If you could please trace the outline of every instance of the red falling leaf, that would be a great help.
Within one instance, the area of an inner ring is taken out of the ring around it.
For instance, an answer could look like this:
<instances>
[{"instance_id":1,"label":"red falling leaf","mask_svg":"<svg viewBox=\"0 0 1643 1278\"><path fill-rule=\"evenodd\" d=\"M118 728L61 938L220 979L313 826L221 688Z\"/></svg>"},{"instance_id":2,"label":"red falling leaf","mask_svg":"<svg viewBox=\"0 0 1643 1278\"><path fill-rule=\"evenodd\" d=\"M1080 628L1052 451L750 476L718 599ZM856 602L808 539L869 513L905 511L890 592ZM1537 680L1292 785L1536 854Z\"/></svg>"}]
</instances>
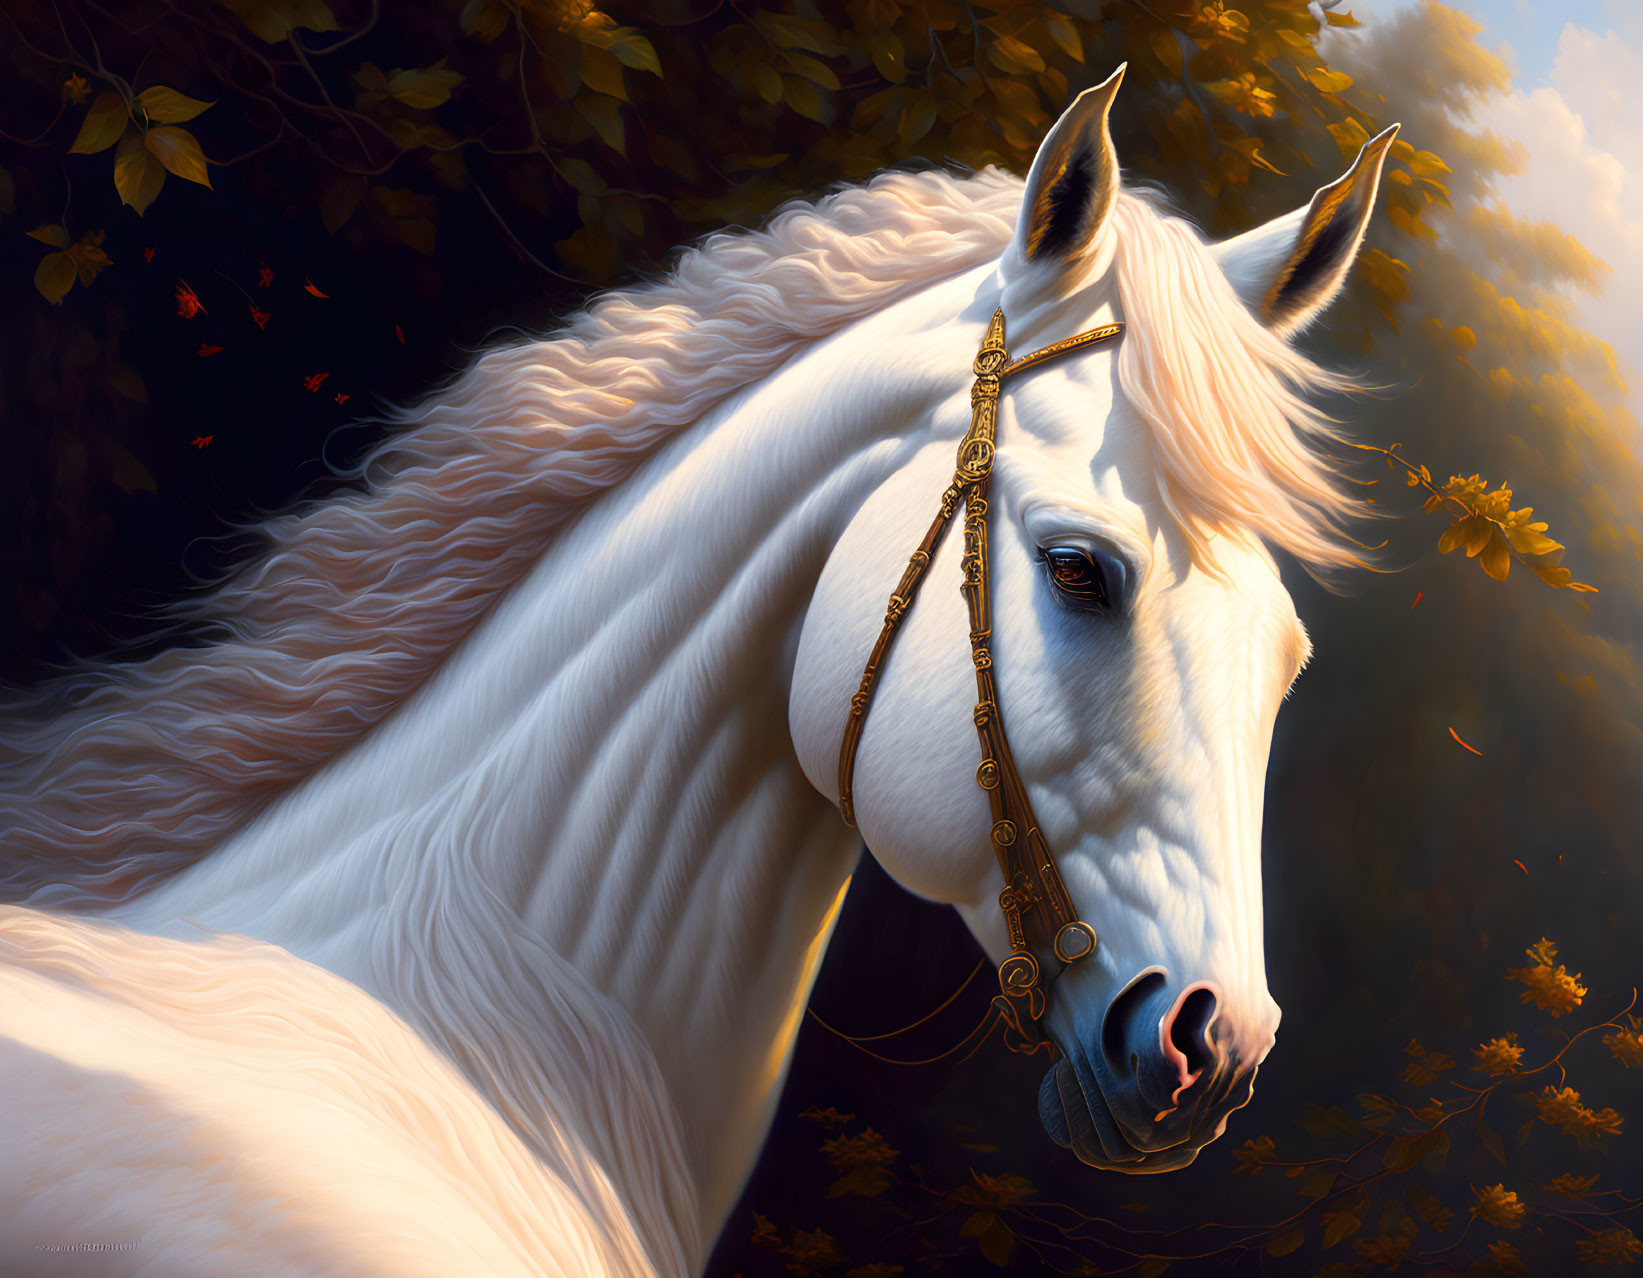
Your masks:
<instances>
[{"instance_id":1,"label":"red falling leaf","mask_svg":"<svg viewBox=\"0 0 1643 1278\"><path fill-rule=\"evenodd\" d=\"M1527 868L1521 860L1514 859L1514 863L1521 869L1526 876L1528 872Z\"/></svg>"},{"instance_id":2,"label":"red falling leaf","mask_svg":"<svg viewBox=\"0 0 1643 1278\"><path fill-rule=\"evenodd\" d=\"M1451 726L1447 729L1454 741L1465 749L1477 756L1482 757L1482 752L1473 747L1460 737L1454 728Z\"/></svg>"},{"instance_id":3,"label":"red falling leaf","mask_svg":"<svg viewBox=\"0 0 1643 1278\"><path fill-rule=\"evenodd\" d=\"M179 286L175 293L179 316L186 318L192 318L201 313L209 314L192 288L184 281L179 281Z\"/></svg>"},{"instance_id":4,"label":"red falling leaf","mask_svg":"<svg viewBox=\"0 0 1643 1278\"><path fill-rule=\"evenodd\" d=\"M395 336L401 345L405 345L405 336L402 327L397 324L394 327Z\"/></svg>"},{"instance_id":5,"label":"red falling leaf","mask_svg":"<svg viewBox=\"0 0 1643 1278\"><path fill-rule=\"evenodd\" d=\"M305 291L318 298L329 298L328 294L322 291L313 284L311 280L305 278Z\"/></svg>"},{"instance_id":6,"label":"red falling leaf","mask_svg":"<svg viewBox=\"0 0 1643 1278\"><path fill-rule=\"evenodd\" d=\"M224 349L221 345L202 344L196 353L199 357L204 358L218 353Z\"/></svg>"},{"instance_id":7,"label":"red falling leaf","mask_svg":"<svg viewBox=\"0 0 1643 1278\"><path fill-rule=\"evenodd\" d=\"M312 393L318 391L329 375L326 371L304 377L303 384L305 389Z\"/></svg>"},{"instance_id":8,"label":"red falling leaf","mask_svg":"<svg viewBox=\"0 0 1643 1278\"><path fill-rule=\"evenodd\" d=\"M270 317L270 313L260 310L254 303L249 306L251 318L260 330L264 330Z\"/></svg>"},{"instance_id":9,"label":"red falling leaf","mask_svg":"<svg viewBox=\"0 0 1643 1278\"><path fill-rule=\"evenodd\" d=\"M210 444L214 440L214 435L197 435L189 442L198 450L202 450Z\"/></svg>"},{"instance_id":10,"label":"red falling leaf","mask_svg":"<svg viewBox=\"0 0 1643 1278\"><path fill-rule=\"evenodd\" d=\"M273 271L265 265L261 265L259 270L258 287L269 287L273 279Z\"/></svg>"},{"instance_id":11,"label":"red falling leaf","mask_svg":"<svg viewBox=\"0 0 1643 1278\"><path fill-rule=\"evenodd\" d=\"M352 397L348 394L339 392L334 396L334 401L340 405L345 403Z\"/></svg>"},{"instance_id":12,"label":"red falling leaf","mask_svg":"<svg viewBox=\"0 0 1643 1278\"><path fill-rule=\"evenodd\" d=\"M1412 610L1416 606L1417 606L1423 596L1423 591L1418 591L1410 606Z\"/></svg>"},{"instance_id":13,"label":"red falling leaf","mask_svg":"<svg viewBox=\"0 0 1643 1278\"><path fill-rule=\"evenodd\" d=\"M146 247L143 251L143 256L145 263L151 263L156 250L152 247Z\"/></svg>"}]
</instances>

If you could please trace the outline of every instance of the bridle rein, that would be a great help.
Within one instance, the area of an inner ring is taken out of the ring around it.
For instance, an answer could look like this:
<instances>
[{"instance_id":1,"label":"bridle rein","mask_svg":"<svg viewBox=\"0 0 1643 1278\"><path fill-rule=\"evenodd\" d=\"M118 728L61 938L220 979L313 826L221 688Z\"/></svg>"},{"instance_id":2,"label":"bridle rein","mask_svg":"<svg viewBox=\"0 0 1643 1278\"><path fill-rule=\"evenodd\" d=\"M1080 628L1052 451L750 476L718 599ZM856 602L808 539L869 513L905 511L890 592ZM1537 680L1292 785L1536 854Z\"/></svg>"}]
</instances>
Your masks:
<instances>
[{"instance_id":1,"label":"bridle rein","mask_svg":"<svg viewBox=\"0 0 1643 1278\"><path fill-rule=\"evenodd\" d=\"M851 828L856 825L852 788L855 759L881 667L959 504L965 506L962 592L967 602L978 695L973 717L983 754L975 780L988 793L993 820L990 837L1005 883L998 902L1006 920L1012 953L998 968L1001 993L992 1000L1006 1027L1005 1041L1012 1050L1028 1053L1054 1048L1036 1027L1045 1007L1045 990L1028 923L1037 919L1040 948L1046 940L1057 961L1069 965L1094 953L1098 940L1093 928L1078 918L1033 811L1005 734L992 668L987 512L995 445L997 403L1003 381L1055 357L1119 337L1125 325L1113 322L1078 334L1013 361L1007 360L1002 309L995 311L973 365L972 425L959 446L955 476L941 497L940 508L888 602L884 623L866 664L858 691L851 698L839 762L840 811Z\"/></svg>"}]
</instances>

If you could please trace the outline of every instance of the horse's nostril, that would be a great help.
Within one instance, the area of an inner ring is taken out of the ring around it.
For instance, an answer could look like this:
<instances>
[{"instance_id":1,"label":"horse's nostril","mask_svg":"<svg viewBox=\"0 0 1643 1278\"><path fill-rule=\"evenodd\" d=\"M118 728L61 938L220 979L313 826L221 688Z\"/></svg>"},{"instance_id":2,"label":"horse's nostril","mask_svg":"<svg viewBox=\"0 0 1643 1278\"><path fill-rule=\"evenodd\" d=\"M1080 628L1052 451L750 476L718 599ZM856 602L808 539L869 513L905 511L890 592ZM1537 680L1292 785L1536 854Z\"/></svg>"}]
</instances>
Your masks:
<instances>
[{"instance_id":1,"label":"horse's nostril","mask_svg":"<svg viewBox=\"0 0 1643 1278\"><path fill-rule=\"evenodd\" d=\"M1102 1048L1110 1067L1121 1076L1135 1076L1140 1070L1139 1053L1134 1049L1145 1041L1136 1035L1136 1026L1146 1023L1145 1006L1162 996L1167 977L1161 972L1153 971L1141 976L1114 998L1105 1014L1102 1033ZM1156 1009L1153 1013L1154 1023L1158 1014Z\"/></svg>"},{"instance_id":2,"label":"horse's nostril","mask_svg":"<svg viewBox=\"0 0 1643 1278\"><path fill-rule=\"evenodd\" d=\"M1172 1017L1165 1029L1166 1040L1185 1058L1188 1074L1195 1074L1213 1064L1213 1055L1208 1043L1207 1034L1208 1027L1216 1012L1217 1002L1212 990L1202 985L1188 992L1175 1006Z\"/></svg>"}]
</instances>

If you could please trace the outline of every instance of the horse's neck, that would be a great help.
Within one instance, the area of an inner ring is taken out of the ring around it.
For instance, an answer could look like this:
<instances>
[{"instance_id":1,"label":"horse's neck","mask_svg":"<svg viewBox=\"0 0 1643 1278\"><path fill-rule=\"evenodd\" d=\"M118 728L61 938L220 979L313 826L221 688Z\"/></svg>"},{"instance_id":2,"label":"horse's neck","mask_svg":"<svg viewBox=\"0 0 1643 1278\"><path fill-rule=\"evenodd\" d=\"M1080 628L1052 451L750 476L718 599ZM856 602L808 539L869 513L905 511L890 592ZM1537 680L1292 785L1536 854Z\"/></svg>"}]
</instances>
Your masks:
<instances>
[{"instance_id":1,"label":"horse's neck","mask_svg":"<svg viewBox=\"0 0 1643 1278\"><path fill-rule=\"evenodd\" d=\"M198 867L125 912L139 926L162 927L179 918L272 941L360 983L452 1054L517 1129L597 1199L601 1168L631 1211L669 1216L689 1252L712 1239L756 1158L857 843L800 772L785 715L795 643L814 584L839 532L867 494L924 442L914 427L955 384L945 336L929 329L970 302L980 276L950 280L823 344L683 434L573 525L437 676L383 725ZM664 1228L636 1222L653 1247Z\"/></svg>"}]
</instances>

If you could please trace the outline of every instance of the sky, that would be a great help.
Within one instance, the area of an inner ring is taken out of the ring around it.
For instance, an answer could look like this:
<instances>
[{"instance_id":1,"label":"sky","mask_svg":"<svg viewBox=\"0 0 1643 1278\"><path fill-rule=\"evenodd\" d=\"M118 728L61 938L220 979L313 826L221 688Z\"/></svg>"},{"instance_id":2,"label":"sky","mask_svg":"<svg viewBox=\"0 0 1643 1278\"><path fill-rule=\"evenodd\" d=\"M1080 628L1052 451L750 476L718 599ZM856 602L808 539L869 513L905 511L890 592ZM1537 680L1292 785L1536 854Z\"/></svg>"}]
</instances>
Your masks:
<instances>
[{"instance_id":1,"label":"sky","mask_svg":"<svg viewBox=\"0 0 1643 1278\"><path fill-rule=\"evenodd\" d=\"M1552 221L1577 238L1612 269L1601 295L1577 298L1577 312L1587 328L1612 344L1621 360L1634 411L1643 404L1643 131L1637 124L1643 109L1643 1L1631 0L1453 0L1451 5L1484 24L1478 40L1501 55L1514 72L1512 92L1489 100L1472 120L1498 135L1523 143L1524 172L1501 183L1497 195L1519 216ZM1350 0L1341 6L1366 21L1413 6L1418 0Z\"/></svg>"}]
</instances>

